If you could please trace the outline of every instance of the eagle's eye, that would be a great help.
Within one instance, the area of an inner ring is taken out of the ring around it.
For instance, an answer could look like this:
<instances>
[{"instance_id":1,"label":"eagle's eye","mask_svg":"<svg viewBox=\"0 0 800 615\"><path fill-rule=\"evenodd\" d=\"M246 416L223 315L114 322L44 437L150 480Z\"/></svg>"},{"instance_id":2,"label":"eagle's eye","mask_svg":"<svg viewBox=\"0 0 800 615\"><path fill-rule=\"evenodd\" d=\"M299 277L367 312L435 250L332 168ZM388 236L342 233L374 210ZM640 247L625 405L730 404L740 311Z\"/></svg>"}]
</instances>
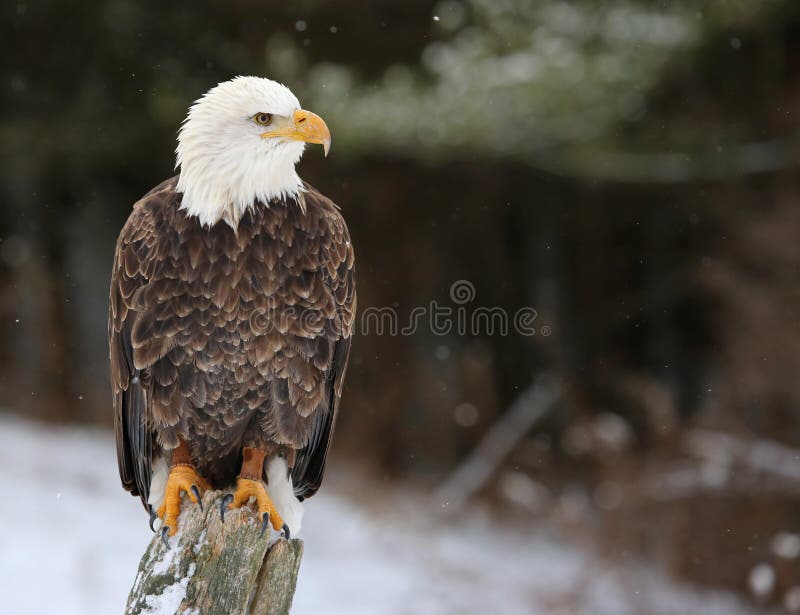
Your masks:
<instances>
[{"instance_id":1,"label":"eagle's eye","mask_svg":"<svg viewBox=\"0 0 800 615\"><path fill-rule=\"evenodd\" d=\"M272 114L260 112L253 116L253 119L257 124L266 126L271 123L273 118Z\"/></svg>"}]
</instances>

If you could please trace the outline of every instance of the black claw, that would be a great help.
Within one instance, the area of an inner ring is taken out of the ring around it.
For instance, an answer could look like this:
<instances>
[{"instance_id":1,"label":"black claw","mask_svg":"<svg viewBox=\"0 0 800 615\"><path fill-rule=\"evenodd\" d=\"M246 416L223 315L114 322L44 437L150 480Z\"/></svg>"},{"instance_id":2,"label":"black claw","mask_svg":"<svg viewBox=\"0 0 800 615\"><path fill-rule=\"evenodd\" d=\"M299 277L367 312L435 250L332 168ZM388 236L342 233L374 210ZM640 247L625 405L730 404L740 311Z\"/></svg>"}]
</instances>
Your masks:
<instances>
[{"instance_id":1,"label":"black claw","mask_svg":"<svg viewBox=\"0 0 800 615\"><path fill-rule=\"evenodd\" d=\"M286 541L291 539L291 537L289 527L284 523L282 527L282 530L285 536Z\"/></svg>"},{"instance_id":2,"label":"black claw","mask_svg":"<svg viewBox=\"0 0 800 615\"><path fill-rule=\"evenodd\" d=\"M198 488L196 485L192 485L191 490L192 494L196 497L198 505L199 505L201 512L203 512L203 505L201 496Z\"/></svg>"},{"instance_id":3,"label":"black claw","mask_svg":"<svg viewBox=\"0 0 800 615\"><path fill-rule=\"evenodd\" d=\"M270 517L269 512L264 512L262 518L261 531L259 537L259 538L263 537L264 534L269 524L269 519Z\"/></svg>"},{"instance_id":4,"label":"black claw","mask_svg":"<svg viewBox=\"0 0 800 615\"><path fill-rule=\"evenodd\" d=\"M169 550L170 546L168 538L169 526L165 525L164 525L161 530L161 538L163 542Z\"/></svg>"},{"instance_id":5,"label":"black claw","mask_svg":"<svg viewBox=\"0 0 800 615\"><path fill-rule=\"evenodd\" d=\"M157 515L154 510L152 506L148 504L149 514L150 515L149 522L149 526L152 532L155 533L156 531L154 527L154 523L157 517Z\"/></svg>"},{"instance_id":6,"label":"black claw","mask_svg":"<svg viewBox=\"0 0 800 615\"><path fill-rule=\"evenodd\" d=\"M233 501L234 497L232 494L227 494L221 499L220 510L221 521L224 523L225 519L225 513L227 509L228 504Z\"/></svg>"}]
</instances>

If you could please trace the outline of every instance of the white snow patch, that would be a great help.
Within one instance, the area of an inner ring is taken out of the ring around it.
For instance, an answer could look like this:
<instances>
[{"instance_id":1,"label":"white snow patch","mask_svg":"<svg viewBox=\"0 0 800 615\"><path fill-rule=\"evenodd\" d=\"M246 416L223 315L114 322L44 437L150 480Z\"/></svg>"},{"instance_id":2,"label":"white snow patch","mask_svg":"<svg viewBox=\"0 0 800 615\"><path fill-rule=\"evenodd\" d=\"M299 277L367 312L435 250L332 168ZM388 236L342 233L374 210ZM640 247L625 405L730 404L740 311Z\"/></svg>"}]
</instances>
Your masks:
<instances>
[{"instance_id":1,"label":"white snow patch","mask_svg":"<svg viewBox=\"0 0 800 615\"><path fill-rule=\"evenodd\" d=\"M786 592L783 601L784 606L789 613L800 613L800 586L792 586Z\"/></svg>"},{"instance_id":2,"label":"white snow patch","mask_svg":"<svg viewBox=\"0 0 800 615\"><path fill-rule=\"evenodd\" d=\"M479 509L462 519L439 522L429 507L430 496L407 489L383 492L384 508L379 512L352 498L337 497L337 486L353 480L346 467L332 466L322 492L310 500L304 530L305 548L292 615L373 615L502 613L506 615L551 615L558 612L573 615L752 615L766 613L730 593L695 589L669 581L647 562L616 564L549 532L546 525L531 522L527 527L504 526ZM48 605L56 605L59 615L122 612L142 554L152 537L146 511L119 486L113 434L108 431L38 425L0 414L0 491L15 494L24 484L26 501L47 506L0 507L0 592L4 612L29 615L42 613L42 603L30 600L46 587ZM152 614L168 612L184 598L189 578L177 581L149 607Z\"/></svg>"},{"instance_id":3,"label":"white snow patch","mask_svg":"<svg viewBox=\"0 0 800 615\"><path fill-rule=\"evenodd\" d=\"M152 565L152 573L155 575L163 575L169 573L175 562L175 557L180 553L178 536L172 536L170 542L170 546L163 556Z\"/></svg>"},{"instance_id":4,"label":"white snow patch","mask_svg":"<svg viewBox=\"0 0 800 615\"><path fill-rule=\"evenodd\" d=\"M142 615L175 615L177 612L186 595L188 584L195 571L196 567L193 562L187 569L187 575L183 578L177 580L173 585L167 586L161 594L156 596L146 596L145 601L147 608L142 611Z\"/></svg>"},{"instance_id":5,"label":"white snow patch","mask_svg":"<svg viewBox=\"0 0 800 615\"><path fill-rule=\"evenodd\" d=\"M777 556L786 559L794 559L800 556L800 535L794 533L784 532L780 532L773 537L771 541L771 551Z\"/></svg>"},{"instance_id":6,"label":"white snow patch","mask_svg":"<svg viewBox=\"0 0 800 615\"><path fill-rule=\"evenodd\" d=\"M769 564L765 563L761 563L754 566L750 571L748 578L748 584L753 594L758 597L762 598L768 596L772 591L774 587L776 578L774 568Z\"/></svg>"},{"instance_id":7,"label":"white snow patch","mask_svg":"<svg viewBox=\"0 0 800 615\"><path fill-rule=\"evenodd\" d=\"M197 542L193 548L194 555L199 555L202 549L208 542L206 539L206 532L207 532L204 528L199 535Z\"/></svg>"}]
</instances>

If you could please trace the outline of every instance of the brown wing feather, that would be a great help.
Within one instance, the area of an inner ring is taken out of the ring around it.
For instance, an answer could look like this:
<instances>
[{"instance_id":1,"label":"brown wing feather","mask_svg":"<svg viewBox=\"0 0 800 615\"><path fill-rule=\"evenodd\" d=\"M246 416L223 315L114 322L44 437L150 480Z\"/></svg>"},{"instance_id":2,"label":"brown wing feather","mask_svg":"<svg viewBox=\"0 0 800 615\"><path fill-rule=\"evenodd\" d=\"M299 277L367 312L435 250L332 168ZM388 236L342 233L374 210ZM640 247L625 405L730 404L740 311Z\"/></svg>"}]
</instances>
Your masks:
<instances>
[{"instance_id":1,"label":"brown wing feather","mask_svg":"<svg viewBox=\"0 0 800 615\"><path fill-rule=\"evenodd\" d=\"M119 471L123 487L134 495L139 495L146 508L150 485L153 441L147 413L150 375L135 364L132 336L136 318L135 303L138 291L145 286L160 257L152 213L154 207L163 207L165 199L172 198L174 179L165 182L151 191L136 204L118 239L112 273L109 306L109 340L112 390L114 407L114 423Z\"/></svg>"},{"instance_id":2,"label":"brown wing feather","mask_svg":"<svg viewBox=\"0 0 800 615\"><path fill-rule=\"evenodd\" d=\"M328 398L329 410L324 413L319 413L313 425L309 442L298 454L292 474L294 488L296 496L301 500L314 495L319 488L323 479L327 455L332 438L336 420L338 413L341 394L341 388L347 368L352 338L346 338L338 341L335 346L333 360L326 384Z\"/></svg>"},{"instance_id":3,"label":"brown wing feather","mask_svg":"<svg viewBox=\"0 0 800 615\"><path fill-rule=\"evenodd\" d=\"M328 452L339 410L342 389L350 352L356 303L356 292L354 274L354 254L347 227L337 207L328 199L306 184L305 198L308 207L317 206L326 210L330 234L321 251L325 283L335 300L337 316L335 326L323 333L327 347L320 350L321 354L330 353L331 361L325 380L325 394L326 402L324 411L316 413L308 444L298 452L292 474L295 493L300 500L314 495L322 481Z\"/></svg>"}]
</instances>

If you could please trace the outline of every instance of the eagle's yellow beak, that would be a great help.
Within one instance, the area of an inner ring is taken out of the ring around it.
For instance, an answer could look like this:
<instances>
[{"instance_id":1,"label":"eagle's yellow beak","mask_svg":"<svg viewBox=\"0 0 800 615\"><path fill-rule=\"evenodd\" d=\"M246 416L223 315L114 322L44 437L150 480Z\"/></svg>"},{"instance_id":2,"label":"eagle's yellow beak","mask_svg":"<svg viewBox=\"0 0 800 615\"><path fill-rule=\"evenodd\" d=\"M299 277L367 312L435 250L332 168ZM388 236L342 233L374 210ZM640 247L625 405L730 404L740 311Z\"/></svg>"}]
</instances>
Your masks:
<instances>
[{"instance_id":1,"label":"eagle's yellow beak","mask_svg":"<svg viewBox=\"0 0 800 615\"><path fill-rule=\"evenodd\" d=\"M288 139L323 145L324 153L326 157L330 148L331 138L329 129L323 119L319 116L307 110L299 109L294 112L292 120L292 124L282 128L277 128L271 131L265 132L260 135L262 138L275 137L280 137Z\"/></svg>"}]
</instances>

